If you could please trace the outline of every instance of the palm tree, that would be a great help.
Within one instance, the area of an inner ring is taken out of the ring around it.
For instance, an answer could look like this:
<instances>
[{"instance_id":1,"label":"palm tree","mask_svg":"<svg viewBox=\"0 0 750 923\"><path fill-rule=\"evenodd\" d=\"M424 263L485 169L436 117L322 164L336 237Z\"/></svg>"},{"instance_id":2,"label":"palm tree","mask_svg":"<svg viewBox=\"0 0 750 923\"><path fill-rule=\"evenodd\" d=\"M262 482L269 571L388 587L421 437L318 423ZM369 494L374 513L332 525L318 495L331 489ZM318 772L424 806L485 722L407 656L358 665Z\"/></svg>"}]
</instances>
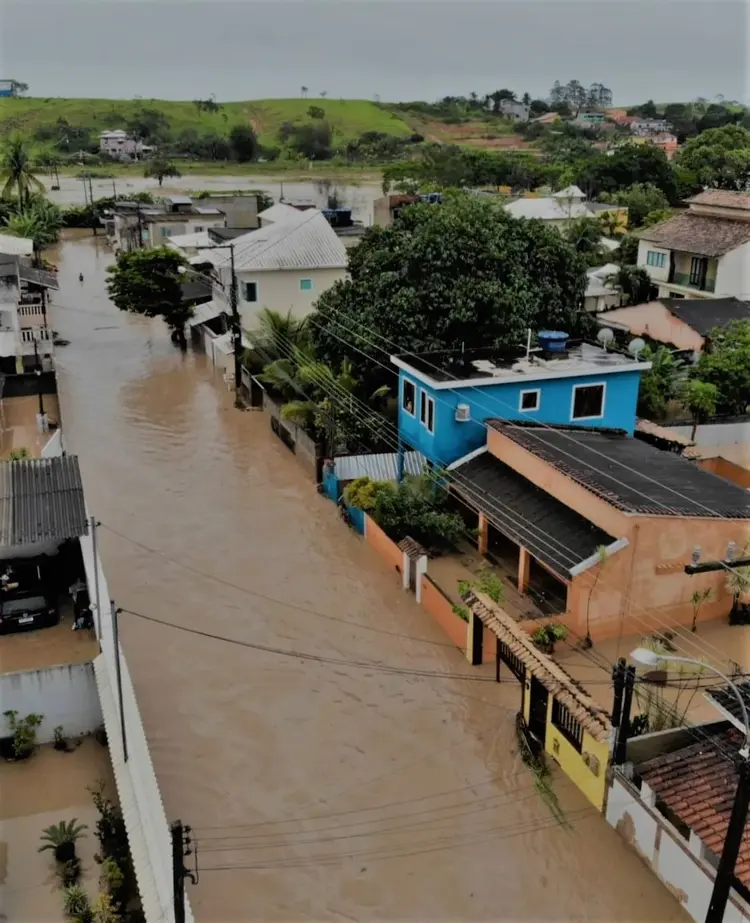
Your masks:
<instances>
[{"instance_id":1,"label":"palm tree","mask_svg":"<svg viewBox=\"0 0 750 923\"><path fill-rule=\"evenodd\" d=\"M57 243L62 225L62 216L59 208L46 200L36 200L24 210L6 219L4 231L13 236L31 239L34 247L35 263L40 264L42 250Z\"/></svg>"},{"instance_id":2,"label":"palm tree","mask_svg":"<svg viewBox=\"0 0 750 923\"><path fill-rule=\"evenodd\" d=\"M15 136L6 142L0 155L0 182L5 181L0 196L5 199L17 198L20 206L24 207L30 200L34 193L44 193L45 189L44 185L34 174L31 160L24 141L21 137Z\"/></svg>"},{"instance_id":3,"label":"palm tree","mask_svg":"<svg viewBox=\"0 0 750 923\"><path fill-rule=\"evenodd\" d=\"M730 624L732 616L738 611L741 599L750 592L750 567L746 566L742 567L734 567L727 570L725 582L726 589L732 596L732 607L730 615Z\"/></svg>"},{"instance_id":4,"label":"palm tree","mask_svg":"<svg viewBox=\"0 0 750 923\"><path fill-rule=\"evenodd\" d=\"M258 316L258 328L249 334L250 339L265 365L271 363L278 359L287 357L295 348L307 353L311 342L310 333L306 318L301 319L293 315L291 310L285 314L279 311L263 307Z\"/></svg>"},{"instance_id":5,"label":"palm tree","mask_svg":"<svg viewBox=\"0 0 750 923\"><path fill-rule=\"evenodd\" d=\"M88 827L84 824L78 824L76 817L69 821L63 821L44 829L41 838L43 845L39 847L38 852L42 852L46 850L54 850L56 861L65 862L75 859L75 845Z\"/></svg>"},{"instance_id":6,"label":"palm tree","mask_svg":"<svg viewBox=\"0 0 750 923\"><path fill-rule=\"evenodd\" d=\"M652 286L651 280L647 272L639 267L622 265L617 271L607 278L606 282L616 285L621 291L621 305L627 303L633 305L641 304L648 300Z\"/></svg>"}]
</instances>

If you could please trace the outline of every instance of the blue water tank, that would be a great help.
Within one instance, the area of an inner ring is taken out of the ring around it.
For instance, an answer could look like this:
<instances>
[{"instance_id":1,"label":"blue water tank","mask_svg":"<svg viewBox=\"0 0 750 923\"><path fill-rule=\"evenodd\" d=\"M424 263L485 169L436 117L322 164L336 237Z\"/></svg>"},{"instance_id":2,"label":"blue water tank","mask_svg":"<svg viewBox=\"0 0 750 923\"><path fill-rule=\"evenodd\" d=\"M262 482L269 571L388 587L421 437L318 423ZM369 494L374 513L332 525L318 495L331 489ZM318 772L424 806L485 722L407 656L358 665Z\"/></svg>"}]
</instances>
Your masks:
<instances>
[{"instance_id":1,"label":"blue water tank","mask_svg":"<svg viewBox=\"0 0 750 923\"><path fill-rule=\"evenodd\" d=\"M569 336L568 332L554 331L539 331L538 336L539 344L543 351L553 353L560 353L565 352Z\"/></svg>"}]
</instances>

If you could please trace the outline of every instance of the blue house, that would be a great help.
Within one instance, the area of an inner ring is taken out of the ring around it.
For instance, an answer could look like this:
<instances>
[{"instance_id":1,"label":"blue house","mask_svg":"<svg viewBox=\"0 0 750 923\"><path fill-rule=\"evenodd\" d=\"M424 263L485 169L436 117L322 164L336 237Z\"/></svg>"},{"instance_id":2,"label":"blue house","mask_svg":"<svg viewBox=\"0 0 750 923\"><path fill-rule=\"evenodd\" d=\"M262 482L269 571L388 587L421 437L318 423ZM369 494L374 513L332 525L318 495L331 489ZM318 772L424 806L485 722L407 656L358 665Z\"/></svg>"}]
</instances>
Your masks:
<instances>
[{"instance_id":1,"label":"blue house","mask_svg":"<svg viewBox=\"0 0 750 923\"><path fill-rule=\"evenodd\" d=\"M391 356L391 361L399 368L399 435L403 449L415 449L437 465L447 465L486 444L485 420L492 418L559 425L564 424L620 429L632 436L636 422L636 407L641 374L651 364L582 340L575 342L560 334L538 336L544 348L503 352L490 349Z\"/></svg>"}]
</instances>

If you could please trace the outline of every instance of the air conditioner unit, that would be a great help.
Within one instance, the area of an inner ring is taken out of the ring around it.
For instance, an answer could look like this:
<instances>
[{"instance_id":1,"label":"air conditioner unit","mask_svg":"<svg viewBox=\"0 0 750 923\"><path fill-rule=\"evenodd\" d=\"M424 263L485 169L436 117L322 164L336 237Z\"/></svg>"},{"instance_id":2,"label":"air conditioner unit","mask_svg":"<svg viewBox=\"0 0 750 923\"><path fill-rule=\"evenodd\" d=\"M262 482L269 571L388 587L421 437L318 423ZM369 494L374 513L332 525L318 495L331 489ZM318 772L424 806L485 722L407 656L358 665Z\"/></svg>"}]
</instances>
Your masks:
<instances>
[{"instance_id":1,"label":"air conditioner unit","mask_svg":"<svg viewBox=\"0 0 750 923\"><path fill-rule=\"evenodd\" d=\"M466 404L460 404L456 406L455 417L456 422L465 422L471 420L471 415L470 406Z\"/></svg>"}]
</instances>

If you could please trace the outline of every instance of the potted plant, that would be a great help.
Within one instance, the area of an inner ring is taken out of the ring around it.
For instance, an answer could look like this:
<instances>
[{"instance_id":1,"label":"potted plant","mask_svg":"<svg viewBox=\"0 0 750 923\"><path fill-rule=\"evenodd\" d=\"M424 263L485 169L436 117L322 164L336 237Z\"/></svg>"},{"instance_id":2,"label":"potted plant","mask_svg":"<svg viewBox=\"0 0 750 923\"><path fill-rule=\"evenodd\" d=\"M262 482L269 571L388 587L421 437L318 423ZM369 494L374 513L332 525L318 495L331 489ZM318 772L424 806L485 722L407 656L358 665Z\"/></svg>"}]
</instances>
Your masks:
<instances>
[{"instance_id":1,"label":"potted plant","mask_svg":"<svg viewBox=\"0 0 750 923\"><path fill-rule=\"evenodd\" d=\"M30 757L36 745L36 729L41 723L43 719L42 715L32 713L23 718L19 719L17 710L8 710L3 713L7 719L12 736L12 760L23 760ZM3 749L7 754L7 745ZM2 740L7 741L7 737Z\"/></svg>"},{"instance_id":2,"label":"potted plant","mask_svg":"<svg viewBox=\"0 0 750 923\"><path fill-rule=\"evenodd\" d=\"M37 851L53 850L57 861L62 863L71 862L76 858L75 843L81 838L84 830L88 829L86 825L77 823L77 817L69 821L62 821L45 829L41 837L43 844Z\"/></svg>"},{"instance_id":3,"label":"potted plant","mask_svg":"<svg viewBox=\"0 0 750 923\"><path fill-rule=\"evenodd\" d=\"M63 735L63 726L56 726L53 731L54 737L54 749L58 751L67 751L67 742Z\"/></svg>"},{"instance_id":4,"label":"potted plant","mask_svg":"<svg viewBox=\"0 0 750 923\"><path fill-rule=\"evenodd\" d=\"M77 923L91 923L94 919L89 897L85 889L78 885L74 885L65 888L63 896L63 909L66 916Z\"/></svg>"},{"instance_id":5,"label":"potted plant","mask_svg":"<svg viewBox=\"0 0 750 923\"><path fill-rule=\"evenodd\" d=\"M732 568L727 570L725 581L726 589L732 596L732 607L729 618L730 624L743 624L741 600L745 596L750 592L750 567L741 567Z\"/></svg>"},{"instance_id":6,"label":"potted plant","mask_svg":"<svg viewBox=\"0 0 750 923\"><path fill-rule=\"evenodd\" d=\"M537 647L545 654L552 654L555 648L555 644L559 641L565 640L567 636L567 629L562 625L558 623L551 623L547 625L539 628L532 634L532 640Z\"/></svg>"},{"instance_id":7,"label":"potted plant","mask_svg":"<svg viewBox=\"0 0 750 923\"><path fill-rule=\"evenodd\" d=\"M81 872L81 863L79 858L75 857L74 859L61 864L58 870L63 888L71 887L79 883Z\"/></svg>"}]
</instances>

